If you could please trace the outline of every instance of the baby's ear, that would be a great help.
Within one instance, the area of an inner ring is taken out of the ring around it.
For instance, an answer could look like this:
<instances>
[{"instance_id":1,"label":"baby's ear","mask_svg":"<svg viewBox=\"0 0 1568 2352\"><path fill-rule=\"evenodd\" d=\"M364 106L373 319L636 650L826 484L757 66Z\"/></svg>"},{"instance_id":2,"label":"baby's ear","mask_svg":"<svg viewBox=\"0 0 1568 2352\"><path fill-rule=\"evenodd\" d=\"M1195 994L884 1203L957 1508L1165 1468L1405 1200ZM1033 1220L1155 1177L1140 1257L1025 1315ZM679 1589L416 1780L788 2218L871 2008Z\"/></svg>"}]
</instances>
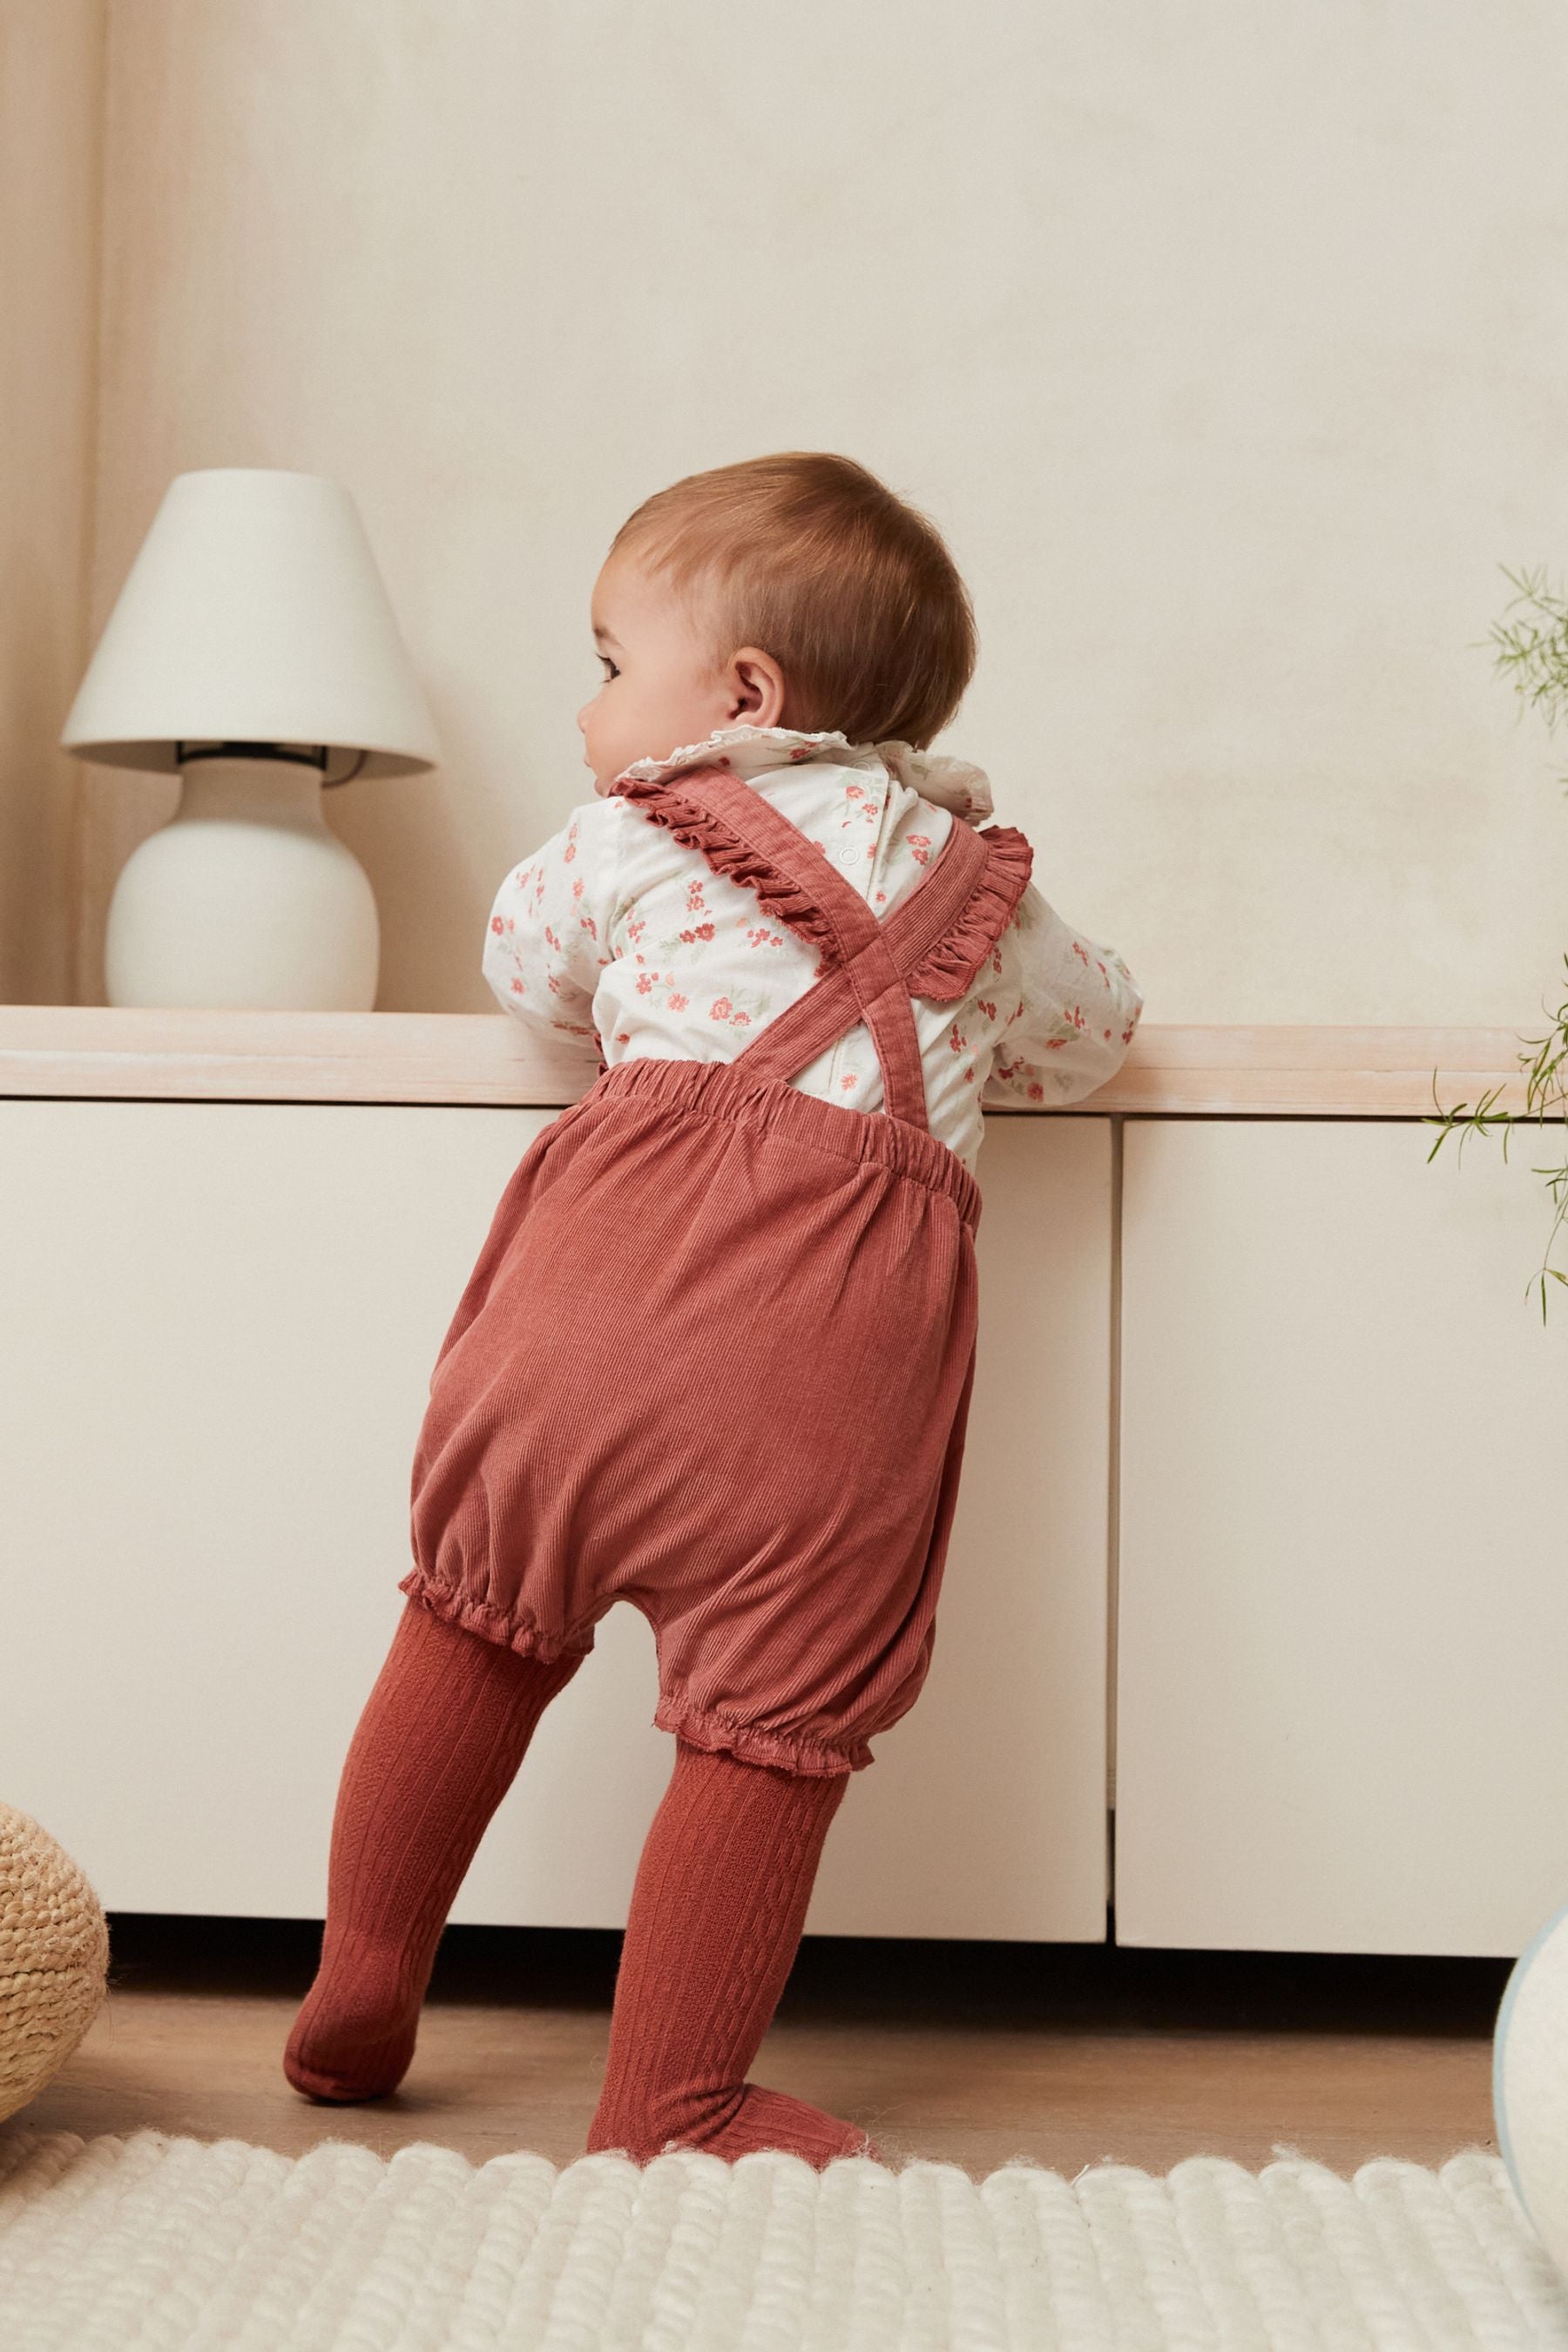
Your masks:
<instances>
[{"instance_id":1,"label":"baby's ear","mask_svg":"<svg viewBox=\"0 0 1568 2352\"><path fill-rule=\"evenodd\" d=\"M725 678L732 723L773 728L781 723L785 699L785 683L782 668L774 658L756 646L745 646L731 656Z\"/></svg>"}]
</instances>

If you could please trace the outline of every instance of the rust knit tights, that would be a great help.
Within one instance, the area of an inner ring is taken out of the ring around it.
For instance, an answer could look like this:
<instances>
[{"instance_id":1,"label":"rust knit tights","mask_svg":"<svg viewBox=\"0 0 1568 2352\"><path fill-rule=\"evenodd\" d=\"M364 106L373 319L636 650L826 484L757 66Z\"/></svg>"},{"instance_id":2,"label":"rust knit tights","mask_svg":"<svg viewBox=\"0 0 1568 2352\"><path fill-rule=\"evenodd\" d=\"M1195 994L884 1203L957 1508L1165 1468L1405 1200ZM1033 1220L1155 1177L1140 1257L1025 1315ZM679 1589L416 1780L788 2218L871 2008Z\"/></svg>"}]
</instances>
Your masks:
<instances>
[{"instance_id":1,"label":"rust knit tights","mask_svg":"<svg viewBox=\"0 0 1568 2352\"><path fill-rule=\"evenodd\" d=\"M419 2012L446 1918L489 1822L513 1779L544 1707L583 1662L572 1653L547 1665L452 1627L410 1600L353 1738L340 1782L331 1839L326 1922L319 1972L291 2031L282 2063L289 2083L311 2097L349 2104L395 2090L413 2056Z\"/></svg>"},{"instance_id":2,"label":"rust knit tights","mask_svg":"<svg viewBox=\"0 0 1568 2352\"><path fill-rule=\"evenodd\" d=\"M744 2081L793 1966L826 1830L846 1791L847 1775L805 1776L704 1751L679 1738L673 1776L648 1832L637 1870L619 1969L605 2083L588 2138L589 2152L620 2149L642 2162L673 2140L731 2159L754 2149L783 2148L820 2168L837 2156L879 2154L864 2132L799 2100Z\"/></svg>"},{"instance_id":3,"label":"rust knit tights","mask_svg":"<svg viewBox=\"0 0 1568 2352\"><path fill-rule=\"evenodd\" d=\"M647 2160L673 2140L731 2158L756 2147L786 2148L819 2167L837 2155L878 2153L864 2133L800 2101L745 2082L795 1955L823 1843L848 1778L799 1776L678 1742L675 1768L639 1862L617 1980L605 2079L587 2145ZM485 1828L514 1777L544 1707L583 1662L574 1653L545 1664L447 1625L411 1600L357 1727L344 1766L332 1827L326 1925L319 1971L289 2035L283 2063L289 2083L311 2097L347 2104L394 2090L413 2058L418 2016L443 1925Z\"/></svg>"}]
</instances>

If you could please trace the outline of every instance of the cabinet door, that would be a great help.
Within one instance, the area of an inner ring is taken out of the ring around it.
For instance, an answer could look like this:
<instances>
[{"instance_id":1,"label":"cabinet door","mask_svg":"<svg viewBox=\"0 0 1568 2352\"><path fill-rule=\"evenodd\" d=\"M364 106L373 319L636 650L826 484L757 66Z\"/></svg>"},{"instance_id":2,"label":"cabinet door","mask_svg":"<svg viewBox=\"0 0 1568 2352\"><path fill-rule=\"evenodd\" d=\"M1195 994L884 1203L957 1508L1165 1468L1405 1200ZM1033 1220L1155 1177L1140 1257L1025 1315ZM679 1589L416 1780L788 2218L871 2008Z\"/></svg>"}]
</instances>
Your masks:
<instances>
[{"instance_id":1,"label":"cabinet door","mask_svg":"<svg viewBox=\"0 0 1568 2352\"><path fill-rule=\"evenodd\" d=\"M1548 1323L1528 1286L1544 1252L1552 1203L1531 1165L1561 1159L1561 1127L1514 1138L1506 1164L1497 1139L1447 1139L1428 1165L1435 1131L1415 1121L1127 1121L1124 1139L1114 1920L1118 1940L1148 1945L1511 1956L1568 1893L1568 1712L1562 1700L1568 1616L1559 1488L1568 1412L1568 1295L1553 1285Z\"/></svg>"},{"instance_id":2,"label":"cabinet door","mask_svg":"<svg viewBox=\"0 0 1568 2352\"><path fill-rule=\"evenodd\" d=\"M0 1404L6 1445L8 1698L0 1724L0 1790L42 1821L80 1861L107 1905L138 1910L319 1916L335 1782L351 1733L405 1602L410 1463L437 1352L511 1168L551 1114L506 1108L14 1100L0 1103ZM666 1740L649 1727L654 1673L641 1620L618 1611L607 1642L543 1720L530 1764L530 1801L476 1864L457 1916L593 1925L616 1915L664 1775Z\"/></svg>"},{"instance_id":3,"label":"cabinet door","mask_svg":"<svg viewBox=\"0 0 1568 2352\"><path fill-rule=\"evenodd\" d=\"M514 1162L552 1114L488 1108L19 1101L0 1102L0 1406L6 1459L8 1697L0 1724L0 1788L73 1851L111 1907L319 1916L333 1794L343 1752L403 1604L410 1464L435 1356ZM1094 1936L1103 1932L1103 1596L1109 1182L1104 1125L993 1120L982 1249L984 1322L967 1474L928 1690L848 1793L809 1925L832 1932ZM595 1653L551 1709L459 1895L458 1920L619 1926L646 1827L668 1779L674 1746L650 1725L657 1690L652 1636L635 1610L616 1608L600 1625Z\"/></svg>"},{"instance_id":4,"label":"cabinet door","mask_svg":"<svg viewBox=\"0 0 1568 2352\"><path fill-rule=\"evenodd\" d=\"M946 1564L931 1673L910 1714L872 1741L876 1761L856 1776L827 1843L807 1925L813 1932L1102 1941L1107 1901L1106 1674L1110 1363L1111 1145L1110 1119L991 1116L977 1170L985 1198L978 1236L980 1329L963 1475Z\"/></svg>"}]
</instances>

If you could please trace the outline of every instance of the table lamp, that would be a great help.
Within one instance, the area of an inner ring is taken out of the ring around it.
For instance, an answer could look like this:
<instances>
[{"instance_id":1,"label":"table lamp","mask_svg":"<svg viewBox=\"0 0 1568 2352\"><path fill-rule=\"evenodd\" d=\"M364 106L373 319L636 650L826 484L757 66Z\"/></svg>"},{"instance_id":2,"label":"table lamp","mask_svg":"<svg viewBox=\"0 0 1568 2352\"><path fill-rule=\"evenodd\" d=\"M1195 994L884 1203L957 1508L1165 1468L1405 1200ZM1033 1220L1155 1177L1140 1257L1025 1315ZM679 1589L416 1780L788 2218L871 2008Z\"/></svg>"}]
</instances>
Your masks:
<instances>
[{"instance_id":1,"label":"table lamp","mask_svg":"<svg viewBox=\"0 0 1568 2352\"><path fill-rule=\"evenodd\" d=\"M437 740L351 494L315 474L274 469L214 468L180 473L170 485L113 608L64 726L61 745L89 761L180 774L183 791L175 815L137 846L116 879L104 944L110 1004L371 1010L376 995L381 940L369 877L324 820L322 789L354 778L415 774L439 758Z\"/></svg>"}]
</instances>

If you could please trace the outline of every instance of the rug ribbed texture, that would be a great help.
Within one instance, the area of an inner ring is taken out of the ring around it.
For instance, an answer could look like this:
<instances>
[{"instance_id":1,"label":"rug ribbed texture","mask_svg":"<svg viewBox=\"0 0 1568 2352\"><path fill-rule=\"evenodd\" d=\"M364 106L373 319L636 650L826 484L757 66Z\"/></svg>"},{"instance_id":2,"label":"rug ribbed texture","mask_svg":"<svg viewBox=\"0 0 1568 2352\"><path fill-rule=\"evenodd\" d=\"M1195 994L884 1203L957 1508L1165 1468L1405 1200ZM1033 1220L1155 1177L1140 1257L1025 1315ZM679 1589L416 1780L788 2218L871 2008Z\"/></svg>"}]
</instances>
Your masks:
<instances>
[{"instance_id":1,"label":"rug ribbed texture","mask_svg":"<svg viewBox=\"0 0 1568 2352\"><path fill-rule=\"evenodd\" d=\"M1286 2153L1256 2174L1225 2159L1194 2157L1163 2178L1109 2163L1067 2178L1018 2160L974 2183L956 2166L840 2159L821 2174L791 2156L668 2154L640 2170L622 2157L591 2155L562 2168L525 2152L473 2165L453 2151L416 2145L386 2158L340 2140L292 2159L233 2140L209 2143L148 2131L93 2138L13 2130L0 2136L0 2341L8 2352L179 2352L363 2351L771 2352L1429 2352L1429 2347L1568 2346L1568 2290L1528 2227L1500 2158L1472 2147L1435 2170L1387 2158L1364 2164L1351 2181Z\"/></svg>"}]
</instances>

